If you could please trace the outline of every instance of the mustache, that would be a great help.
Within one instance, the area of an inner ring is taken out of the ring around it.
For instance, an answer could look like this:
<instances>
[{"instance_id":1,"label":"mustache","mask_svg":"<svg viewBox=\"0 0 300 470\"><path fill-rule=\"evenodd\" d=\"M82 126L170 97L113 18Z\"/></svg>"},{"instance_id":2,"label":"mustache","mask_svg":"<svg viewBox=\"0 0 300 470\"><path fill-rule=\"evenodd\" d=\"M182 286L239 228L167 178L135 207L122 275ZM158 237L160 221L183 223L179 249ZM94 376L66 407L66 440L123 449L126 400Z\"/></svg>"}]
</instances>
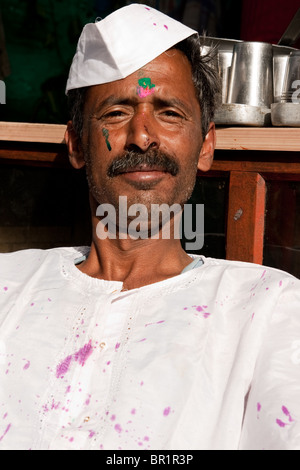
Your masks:
<instances>
[{"instance_id":1,"label":"mustache","mask_svg":"<svg viewBox=\"0 0 300 470\"><path fill-rule=\"evenodd\" d=\"M143 153L133 150L127 151L122 155L117 157L112 161L107 170L107 175L111 178L120 174L131 171L140 167L147 166L147 168L152 169L152 168L161 170L169 173L173 176L177 175L179 171L179 166L176 160L165 153L159 151L154 149L149 149L147 152Z\"/></svg>"}]
</instances>

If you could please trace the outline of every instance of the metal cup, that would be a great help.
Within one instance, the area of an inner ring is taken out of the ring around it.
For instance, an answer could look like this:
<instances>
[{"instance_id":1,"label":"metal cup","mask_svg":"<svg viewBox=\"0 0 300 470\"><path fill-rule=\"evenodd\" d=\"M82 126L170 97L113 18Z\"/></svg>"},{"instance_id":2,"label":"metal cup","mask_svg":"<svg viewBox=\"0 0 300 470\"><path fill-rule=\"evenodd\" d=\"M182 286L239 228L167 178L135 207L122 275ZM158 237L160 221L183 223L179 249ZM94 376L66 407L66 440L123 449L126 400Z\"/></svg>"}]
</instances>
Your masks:
<instances>
[{"instance_id":1,"label":"metal cup","mask_svg":"<svg viewBox=\"0 0 300 470\"><path fill-rule=\"evenodd\" d=\"M233 52L229 50L219 50L218 55L218 66L219 74L221 78L221 82L222 88L221 92L222 98L222 103L226 103L227 101L228 89L228 85L232 60Z\"/></svg>"},{"instance_id":2,"label":"metal cup","mask_svg":"<svg viewBox=\"0 0 300 470\"><path fill-rule=\"evenodd\" d=\"M235 103L261 107L265 107L270 108L273 98L273 50L271 44L258 42L241 42L234 45L230 77L228 90L227 103L233 104Z\"/></svg>"},{"instance_id":3,"label":"metal cup","mask_svg":"<svg viewBox=\"0 0 300 470\"><path fill-rule=\"evenodd\" d=\"M283 90L281 98L281 102L285 102L300 103L300 50L297 50L290 53L287 64L284 83Z\"/></svg>"}]
</instances>

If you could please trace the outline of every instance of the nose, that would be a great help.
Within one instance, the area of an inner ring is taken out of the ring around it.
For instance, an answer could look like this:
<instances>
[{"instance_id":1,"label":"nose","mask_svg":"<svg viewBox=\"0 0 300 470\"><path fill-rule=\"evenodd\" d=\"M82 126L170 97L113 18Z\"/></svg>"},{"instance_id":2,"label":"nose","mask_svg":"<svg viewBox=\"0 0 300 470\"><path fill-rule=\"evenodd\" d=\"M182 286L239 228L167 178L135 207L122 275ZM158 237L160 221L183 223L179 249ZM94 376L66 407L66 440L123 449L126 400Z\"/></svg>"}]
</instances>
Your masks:
<instances>
[{"instance_id":1,"label":"nose","mask_svg":"<svg viewBox=\"0 0 300 470\"><path fill-rule=\"evenodd\" d=\"M160 144L159 138L157 132L157 123L155 122L155 118L150 112L142 111L134 114L134 115L130 121L128 131L126 143L126 150L137 150L145 152L150 148L159 148Z\"/></svg>"}]
</instances>

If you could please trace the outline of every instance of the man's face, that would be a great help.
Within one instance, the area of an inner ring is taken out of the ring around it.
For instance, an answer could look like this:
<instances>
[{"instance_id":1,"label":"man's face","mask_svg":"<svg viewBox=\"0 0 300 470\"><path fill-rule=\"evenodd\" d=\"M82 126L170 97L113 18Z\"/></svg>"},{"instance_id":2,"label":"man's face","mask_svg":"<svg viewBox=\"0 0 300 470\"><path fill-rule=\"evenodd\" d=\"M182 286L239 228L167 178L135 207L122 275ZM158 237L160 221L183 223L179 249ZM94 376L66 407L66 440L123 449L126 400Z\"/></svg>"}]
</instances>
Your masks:
<instances>
[{"instance_id":1,"label":"man's face","mask_svg":"<svg viewBox=\"0 0 300 470\"><path fill-rule=\"evenodd\" d=\"M192 80L191 69L188 59L179 50L171 49L126 78L118 81L90 87L87 92L84 109L83 132L80 148L86 164L91 194L97 204L108 203L118 206L119 196L126 196L128 204L141 203L149 209L151 204L184 204L191 194L194 186L198 164L201 160L203 137L201 133L201 112Z\"/></svg>"}]
</instances>

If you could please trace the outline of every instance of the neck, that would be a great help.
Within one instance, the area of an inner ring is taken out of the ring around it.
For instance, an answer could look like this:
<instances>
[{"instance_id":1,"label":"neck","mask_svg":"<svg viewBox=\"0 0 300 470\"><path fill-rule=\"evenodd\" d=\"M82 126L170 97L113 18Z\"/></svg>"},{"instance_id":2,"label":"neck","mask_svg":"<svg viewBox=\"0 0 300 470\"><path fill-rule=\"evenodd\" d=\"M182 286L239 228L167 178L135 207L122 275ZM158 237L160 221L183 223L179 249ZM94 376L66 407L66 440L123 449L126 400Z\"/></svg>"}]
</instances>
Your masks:
<instances>
[{"instance_id":1,"label":"neck","mask_svg":"<svg viewBox=\"0 0 300 470\"><path fill-rule=\"evenodd\" d=\"M114 281L119 281L123 283L123 290L127 290L158 282L177 275L191 262L191 258L182 250L180 239L165 239L161 238L133 239L129 238L123 239L118 238L112 239L108 237L104 239L99 239L96 232L96 227L99 220L93 217L93 238L90 253L86 261L77 266L83 273L96 278Z\"/></svg>"}]
</instances>

